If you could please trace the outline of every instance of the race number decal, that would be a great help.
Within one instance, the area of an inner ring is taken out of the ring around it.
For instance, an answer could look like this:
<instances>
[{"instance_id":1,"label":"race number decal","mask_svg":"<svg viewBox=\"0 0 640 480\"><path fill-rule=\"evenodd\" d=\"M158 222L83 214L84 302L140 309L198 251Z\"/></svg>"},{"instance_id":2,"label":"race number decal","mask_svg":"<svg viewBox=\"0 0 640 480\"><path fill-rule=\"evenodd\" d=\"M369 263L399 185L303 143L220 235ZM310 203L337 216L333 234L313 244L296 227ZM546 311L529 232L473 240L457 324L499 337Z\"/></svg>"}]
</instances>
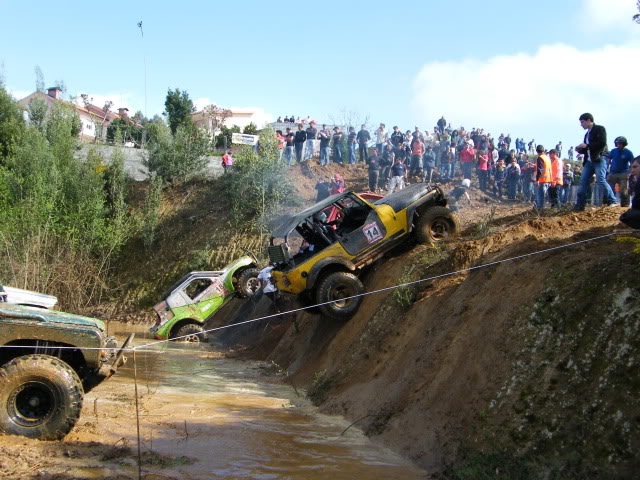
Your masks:
<instances>
[{"instance_id":1,"label":"race number decal","mask_svg":"<svg viewBox=\"0 0 640 480\"><path fill-rule=\"evenodd\" d=\"M368 224L363 227L363 231L367 239L368 243L372 243L378 240L383 238L380 228L376 222Z\"/></svg>"}]
</instances>

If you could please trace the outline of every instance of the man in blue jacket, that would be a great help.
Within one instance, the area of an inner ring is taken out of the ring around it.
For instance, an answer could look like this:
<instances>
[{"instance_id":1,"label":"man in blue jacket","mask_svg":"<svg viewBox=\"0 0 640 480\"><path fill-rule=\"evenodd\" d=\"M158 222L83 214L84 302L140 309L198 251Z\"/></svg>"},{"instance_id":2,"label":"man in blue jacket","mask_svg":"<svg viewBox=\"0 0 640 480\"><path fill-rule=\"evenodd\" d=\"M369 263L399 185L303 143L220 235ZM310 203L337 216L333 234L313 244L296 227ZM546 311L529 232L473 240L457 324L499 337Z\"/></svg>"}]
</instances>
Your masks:
<instances>
[{"instance_id":1,"label":"man in blue jacket","mask_svg":"<svg viewBox=\"0 0 640 480\"><path fill-rule=\"evenodd\" d=\"M608 155L606 131L605 127L594 124L594 117L589 113L584 113L578 118L583 129L588 130L584 138L584 142L576 147L577 152L584 155L582 176L580 185L578 189L576 206L574 210L581 211L585 209L587 194L592 176L595 174L596 178L596 184L604 194L604 204L607 206L619 206L615 196L610 186L606 181L606 177L607 163L605 159Z\"/></svg>"},{"instance_id":2,"label":"man in blue jacket","mask_svg":"<svg viewBox=\"0 0 640 480\"><path fill-rule=\"evenodd\" d=\"M634 158L633 152L626 148L628 143L625 137L619 136L614 141L616 148L610 152L610 171L607 180L611 188L615 190L615 185L618 184L620 188L620 202L621 206L625 207L629 206L629 197L628 182L629 170Z\"/></svg>"}]
</instances>

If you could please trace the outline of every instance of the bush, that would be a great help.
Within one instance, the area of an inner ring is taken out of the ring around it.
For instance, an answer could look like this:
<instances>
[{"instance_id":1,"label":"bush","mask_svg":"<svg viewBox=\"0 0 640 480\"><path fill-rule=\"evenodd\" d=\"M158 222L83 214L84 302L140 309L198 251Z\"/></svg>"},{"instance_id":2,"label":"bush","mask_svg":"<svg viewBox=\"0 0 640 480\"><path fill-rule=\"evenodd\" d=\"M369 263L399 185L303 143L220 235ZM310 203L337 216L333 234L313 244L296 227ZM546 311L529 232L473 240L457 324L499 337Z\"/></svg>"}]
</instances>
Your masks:
<instances>
[{"instance_id":1,"label":"bush","mask_svg":"<svg viewBox=\"0 0 640 480\"><path fill-rule=\"evenodd\" d=\"M164 181L173 185L182 184L203 171L208 162L206 155L210 148L210 140L207 134L199 128L179 126L174 136L170 135L168 131L162 129L158 133L158 138L150 144L146 158L143 162L151 174L155 174Z\"/></svg>"},{"instance_id":2,"label":"bush","mask_svg":"<svg viewBox=\"0 0 640 480\"><path fill-rule=\"evenodd\" d=\"M275 133L270 127L261 131L258 151L250 147L244 147L240 153L236 156L231 173L223 176L226 192L231 202L233 212L238 220L248 220L253 222L256 227L263 228L268 220L267 215L276 215L281 212L284 206L297 203L297 198L295 190L288 177L286 164L280 160Z\"/></svg>"}]
</instances>

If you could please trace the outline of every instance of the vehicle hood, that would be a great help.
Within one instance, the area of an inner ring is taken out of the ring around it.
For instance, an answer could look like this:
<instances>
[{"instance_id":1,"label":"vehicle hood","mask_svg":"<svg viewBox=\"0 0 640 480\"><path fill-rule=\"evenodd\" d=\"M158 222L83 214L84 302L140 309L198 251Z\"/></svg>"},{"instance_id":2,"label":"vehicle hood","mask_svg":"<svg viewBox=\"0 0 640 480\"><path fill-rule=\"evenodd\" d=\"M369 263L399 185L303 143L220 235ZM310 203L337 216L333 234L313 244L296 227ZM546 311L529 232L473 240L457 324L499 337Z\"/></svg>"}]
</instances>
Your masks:
<instances>
[{"instance_id":1,"label":"vehicle hood","mask_svg":"<svg viewBox=\"0 0 640 480\"><path fill-rule=\"evenodd\" d=\"M20 306L2 303L0 305L0 317L33 320L31 321L55 324L65 324L84 327L96 327L103 331L106 329L103 321L94 318L57 311L33 307Z\"/></svg>"}]
</instances>

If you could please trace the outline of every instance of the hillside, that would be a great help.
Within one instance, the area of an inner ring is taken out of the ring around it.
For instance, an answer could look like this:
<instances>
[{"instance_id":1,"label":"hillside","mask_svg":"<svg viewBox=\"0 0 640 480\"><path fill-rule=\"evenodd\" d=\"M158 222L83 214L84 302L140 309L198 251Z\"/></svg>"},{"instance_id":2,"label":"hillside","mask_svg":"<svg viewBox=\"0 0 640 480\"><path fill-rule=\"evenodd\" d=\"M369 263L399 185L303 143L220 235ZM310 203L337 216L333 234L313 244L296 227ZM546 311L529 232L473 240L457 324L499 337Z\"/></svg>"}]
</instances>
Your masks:
<instances>
[{"instance_id":1,"label":"hillside","mask_svg":"<svg viewBox=\"0 0 640 480\"><path fill-rule=\"evenodd\" d=\"M473 189L473 205L461 213L464 231L459 239L435 249L410 245L372 266L362 278L368 291L558 247L550 251L366 297L357 315L343 325L303 312L220 335L215 339L231 347L232 354L273 361L326 412L344 415L371 437L391 447L441 478L631 478L638 465L639 377L637 351L640 341L640 288L635 280L639 257L631 243L624 243L611 236L560 249L568 244L610 234L616 226L621 209L599 209L576 214L567 211L535 213L521 205L499 202ZM238 254L245 245L257 250L265 239L241 230L225 214L224 196L216 195L216 181L172 192L167 196L159 250L149 257L133 247L128 266L129 304L150 304L168 284L204 254L212 268ZM315 184L324 173L318 167L294 166L290 172L304 204L313 202ZM343 172L349 186L362 191L366 183L366 169L332 165L330 173ZM216 324L226 323L242 306L216 319Z\"/></svg>"}]
</instances>

